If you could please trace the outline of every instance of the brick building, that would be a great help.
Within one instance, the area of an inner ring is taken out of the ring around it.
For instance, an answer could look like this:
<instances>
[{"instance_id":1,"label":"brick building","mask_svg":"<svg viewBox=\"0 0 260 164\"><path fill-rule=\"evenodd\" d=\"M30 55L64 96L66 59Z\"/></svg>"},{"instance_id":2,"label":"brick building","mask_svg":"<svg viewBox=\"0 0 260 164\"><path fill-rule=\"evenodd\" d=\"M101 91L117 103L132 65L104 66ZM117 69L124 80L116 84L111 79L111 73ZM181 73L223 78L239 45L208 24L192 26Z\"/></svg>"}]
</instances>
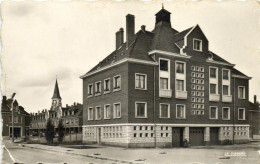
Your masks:
<instances>
[{"instance_id":1,"label":"brick building","mask_svg":"<svg viewBox=\"0 0 260 164\"><path fill-rule=\"evenodd\" d=\"M255 94L254 99L254 103L250 102L249 111L249 115L250 131L250 137L253 139L260 139L260 105L258 101L257 102L257 97Z\"/></svg>"},{"instance_id":2,"label":"brick building","mask_svg":"<svg viewBox=\"0 0 260 164\"><path fill-rule=\"evenodd\" d=\"M47 122L49 118L52 120L53 124L55 127L55 129L57 129L59 121L60 120L62 120L66 133L81 133L82 129L82 115L83 117L82 111L83 107L82 104L76 103L70 106L66 103L66 107L62 107L62 98L61 98L57 80L56 81L52 98L52 104L50 108L50 110L45 109L36 113L32 114L32 120L30 126L30 130L32 134L37 134L35 135L44 134L46 130L46 128Z\"/></svg>"},{"instance_id":3,"label":"brick building","mask_svg":"<svg viewBox=\"0 0 260 164\"><path fill-rule=\"evenodd\" d=\"M13 104L14 122L14 137L17 138L22 138L29 135L29 126L31 118L30 119L30 114L25 111L23 107L18 104L17 100L14 100ZM12 100L7 98L6 96L3 96L1 108L2 119L3 123L2 136L4 139L9 139L12 135L12 115L11 106Z\"/></svg>"},{"instance_id":4,"label":"brick building","mask_svg":"<svg viewBox=\"0 0 260 164\"><path fill-rule=\"evenodd\" d=\"M185 140L194 145L220 144L227 140L237 143L248 142L249 138L248 107L249 109L248 93L249 77L234 68L235 65L228 62L208 49L208 40L199 25L180 31L175 30L171 25L170 12L162 8L155 16L155 28L151 31L146 31L144 24L139 31L135 34L135 16L128 14L126 18L126 42L124 42L124 31L122 27L116 34L116 49L87 73L81 76L83 80L83 142L130 147L182 147Z\"/></svg>"}]
</instances>

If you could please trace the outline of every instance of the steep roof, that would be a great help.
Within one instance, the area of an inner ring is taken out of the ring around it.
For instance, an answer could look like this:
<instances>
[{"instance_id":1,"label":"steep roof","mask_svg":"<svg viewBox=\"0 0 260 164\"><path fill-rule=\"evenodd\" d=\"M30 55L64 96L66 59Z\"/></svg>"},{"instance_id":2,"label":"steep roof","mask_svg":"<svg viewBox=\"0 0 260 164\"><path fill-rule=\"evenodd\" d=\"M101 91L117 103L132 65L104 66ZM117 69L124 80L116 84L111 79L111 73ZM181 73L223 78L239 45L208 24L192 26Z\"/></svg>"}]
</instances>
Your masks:
<instances>
[{"instance_id":1,"label":"steep roof","mask_svg":"<svg viewBox=\"0 0 260 164\"><path fill-rule=\"evenodd\" d=\"M56 81L53 95L52 99L61 99L61 98L58 85L57 78Z\"/></svg>"}]
</instances>

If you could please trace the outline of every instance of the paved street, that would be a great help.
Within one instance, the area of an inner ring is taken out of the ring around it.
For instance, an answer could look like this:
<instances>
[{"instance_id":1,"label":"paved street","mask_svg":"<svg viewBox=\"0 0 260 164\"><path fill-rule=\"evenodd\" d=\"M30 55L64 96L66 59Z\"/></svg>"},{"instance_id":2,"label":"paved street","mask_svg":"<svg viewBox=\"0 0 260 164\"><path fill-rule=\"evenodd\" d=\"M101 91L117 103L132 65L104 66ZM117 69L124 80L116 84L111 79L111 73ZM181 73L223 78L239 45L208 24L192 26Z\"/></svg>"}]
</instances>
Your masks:
<instances>
[{"instance_id":1,"label":"paved street","mask_svg":"<svg viewBox=\"0 0 260 164\"><path fill-rule=\"evenodd\" d=\"M109 164L118 163L152 163L156 164L161 163L183 163L187 164L208 163L214 163L223 164L228 163L255 164L259 164L260 157L258 151L260 142L253 142L249 144L234 145L228 146L216 146L200 147L184 148L162 149L158 148L154 149L146 149L142 148L138 149L128 149L113 147L107 147L95 145L77 145L51 146L36 144L25 144L23 146L16 144L12 144L7 141L6 146L12 155L16 162L23 163L66 163L70 164L83 163L105 163ZM6 160L2 163L9 163L10 161ZM239 157L233 155L239 155L236 153L240 153Z\"/></svg>"}]
</instances>

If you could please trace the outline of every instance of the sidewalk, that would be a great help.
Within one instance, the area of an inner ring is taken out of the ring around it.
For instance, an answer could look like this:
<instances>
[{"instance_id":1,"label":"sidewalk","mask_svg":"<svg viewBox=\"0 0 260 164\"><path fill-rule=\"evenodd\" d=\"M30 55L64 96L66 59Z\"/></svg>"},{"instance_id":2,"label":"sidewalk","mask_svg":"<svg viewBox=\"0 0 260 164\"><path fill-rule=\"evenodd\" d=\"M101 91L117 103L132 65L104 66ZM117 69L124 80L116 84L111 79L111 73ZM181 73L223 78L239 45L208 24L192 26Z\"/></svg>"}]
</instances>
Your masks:
<instances>
[{"instance_id":1,"label":"sidewalk","mask_svg":"<svg viewBox=\"0 0 260 164\"><path fill-rule=\"evenodd\" d=\"M239 163L243 164L248 163L258 163L259 156L256 150L259 145L240 145L218 146L207 147L177 148L166 148L162 149L158 148L154 148L146 149L147 148L130 149L115 147L109 147L97 145L72 145L52 146L37 144L22 144L26 147L36 149L40 149L52 151L62 153L66 153L75 155L79 155L87 157L92 158L110 161L122 163L147 163L151 164L166 163L188 163L186 164L199 163L201 164L206 163ZM248 155L245 157L232 157L228 158L224 156L225 152L231 152L244 151Z\"/></svg>"}]
</instances>

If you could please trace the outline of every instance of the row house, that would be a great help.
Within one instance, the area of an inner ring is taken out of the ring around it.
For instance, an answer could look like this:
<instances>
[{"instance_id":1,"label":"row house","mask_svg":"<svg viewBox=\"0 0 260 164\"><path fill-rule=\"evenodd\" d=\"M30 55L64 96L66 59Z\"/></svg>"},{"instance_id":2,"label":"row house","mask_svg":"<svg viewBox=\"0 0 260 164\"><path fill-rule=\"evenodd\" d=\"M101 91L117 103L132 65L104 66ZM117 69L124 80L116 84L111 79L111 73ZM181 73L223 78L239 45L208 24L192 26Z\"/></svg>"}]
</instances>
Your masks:
<instances>
[{"instance_id":1,"label":"row house","mask_svg":"<svg viewBox=\"0 0 260 164\"><path fill-rule=\"evenodd\" d=\"M83 142L128 147L182 147L185 141L192 145L208 145L220 144L228 140L235 143L249 142L249 130L248 113L249 103L248 99L249 89L249 82L251 78L234 68L234 64L230 63L208 49L208 40L198 24L183 31L178 31L172 27L171 22L170 12L162 8L155 16L155 28L151 31L146 31L144 24L139 31L135 34L135 16L130 14L126 15L126 39L124 43L124 29L120 28L116 35L116 49L88 72L81 76L83 83Z\"/></svg>"},{"instance_id":2,"label":"row house","mask_svg":"<svg viewBox=\"0 0 260 164\"><path fill-rule=\"evenodd\" d=\"M259 141L260 137L260 105L258 101L257 102L257 97L258 96L254 95L254 101L252 102L250 102L249 111L249 116L250 132L250 138L254 139L258 139Z\"/></svg>"},{"instance_id":3,"label":"row house","mask_svg":"<svg viewBox=\"0 0 260 164\"><path fill-rule=\"evenodd\" d=\"M24 108L18 104L17 100L14 100L13 105L13 109L11 110L12 99L7 99L7 97L3 95L1 108L2 122L3 127L2 130L2 136L4 139L8 139L12 137L12 114L13 112L14 130L14 137L17 138L25 137L29 135L29 129L30 119L30 114L26 112Z\"/></svg>"}]
</instances>

